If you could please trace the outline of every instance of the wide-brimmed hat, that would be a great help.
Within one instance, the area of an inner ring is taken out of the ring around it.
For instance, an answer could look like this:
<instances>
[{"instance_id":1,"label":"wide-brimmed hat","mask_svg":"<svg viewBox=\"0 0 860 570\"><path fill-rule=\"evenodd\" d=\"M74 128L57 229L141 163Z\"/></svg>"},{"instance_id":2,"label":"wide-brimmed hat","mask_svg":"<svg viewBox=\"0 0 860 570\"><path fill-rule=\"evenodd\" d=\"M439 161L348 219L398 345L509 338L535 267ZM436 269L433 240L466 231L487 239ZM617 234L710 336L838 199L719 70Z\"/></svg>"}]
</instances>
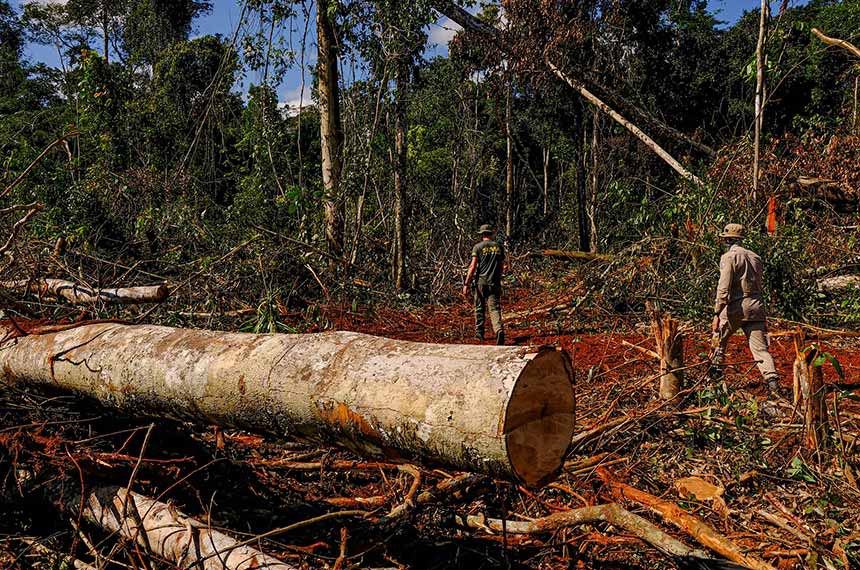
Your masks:
<instances>
[{"instance_id":1,"label":"wide-brimmed hat","mask_svg":"<svg viewBox=\"0 0 860 570\"><path fill-rule=\"evenodd\" d=\"M723 231L720 235L721 238L730 238L743 239L745 236L746 230L744 226L740 224L732 223L728 223L725 227Z\"/></svg>"},{"instance_id":2,"label":"wide-brimmed hat","mask_svg":"<svg viewBox=\"0 0 860 570\"><path fill-rule=\"evenodd\" d=\"M478 233L480 235L490 234L494 233L494 230L492 226L488 224L485 224L480 226Z\"/></svg>"}]
</instances>

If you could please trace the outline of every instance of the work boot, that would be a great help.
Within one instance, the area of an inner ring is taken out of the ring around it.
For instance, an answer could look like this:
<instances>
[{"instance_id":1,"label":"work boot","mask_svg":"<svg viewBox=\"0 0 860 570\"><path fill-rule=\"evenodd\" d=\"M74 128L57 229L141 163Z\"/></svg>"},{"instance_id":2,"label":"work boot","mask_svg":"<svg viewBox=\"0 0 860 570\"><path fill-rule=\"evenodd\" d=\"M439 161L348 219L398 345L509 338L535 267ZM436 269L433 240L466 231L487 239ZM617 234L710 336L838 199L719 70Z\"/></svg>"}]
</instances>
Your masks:
<instances>
[{"instance_id":1,"label":"work boot","mask_svg":"<svg viewBox=\"0 0 860 570\"><path fill-rule=\"evenodd\" d=\"M499 331L496 336L496 344L500 346L505 344L505 335L504 331Z\"/></svg>"},{"instance_id":2,"label":"work boot","mask_svg":"<svg viewBox=\"0 0 860 570\"><path fill-rule=\"evenodd\" d=\"M785 397L781 388L778 377L772 377L767 380L768 391L771 397L776 399Z\"/></svg>"}]
</instances>

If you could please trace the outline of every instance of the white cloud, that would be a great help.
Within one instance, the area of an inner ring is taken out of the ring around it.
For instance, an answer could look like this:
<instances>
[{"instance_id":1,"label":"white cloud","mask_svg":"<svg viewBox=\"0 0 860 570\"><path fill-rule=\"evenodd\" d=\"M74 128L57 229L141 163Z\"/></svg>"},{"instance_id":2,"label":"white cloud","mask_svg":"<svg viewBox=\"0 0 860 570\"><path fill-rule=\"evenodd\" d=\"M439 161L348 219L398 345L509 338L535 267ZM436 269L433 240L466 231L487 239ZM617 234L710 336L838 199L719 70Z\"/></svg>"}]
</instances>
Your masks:
<instances>
[{"instance_id":1,"label":"white cloud","mask_svg":"<svg viewBox=\"0 0 860 570\"><path fill-rule=\"evenodd\" d=\"M303 89L301 85L299 85L283 92L279 98L278 107L285 113L290 116L298 115L300 104L302 108L307 107L312 104L310 92L310 85L306 82Z\"/></svg>"},{"instance_id":2,"label":"white cloud","mask_svg":"<svg viewBox=\"0 0 860 570\"><path fill-rule=\"evenodd\" d=\"M438 21L431 25L428 41L430 44L447 45L458 31L462 30L462 27L458 24L454 22L447 17L443 17Z\"/></svg>"}]
</instances>

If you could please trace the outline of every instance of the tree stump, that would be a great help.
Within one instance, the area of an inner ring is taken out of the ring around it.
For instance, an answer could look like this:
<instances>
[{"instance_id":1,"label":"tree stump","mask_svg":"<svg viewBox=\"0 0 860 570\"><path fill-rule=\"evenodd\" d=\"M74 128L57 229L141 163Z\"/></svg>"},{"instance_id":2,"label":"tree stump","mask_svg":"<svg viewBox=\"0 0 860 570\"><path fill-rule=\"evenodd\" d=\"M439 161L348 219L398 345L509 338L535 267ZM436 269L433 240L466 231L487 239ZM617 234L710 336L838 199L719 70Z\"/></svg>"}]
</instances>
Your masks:
<instances>
[{"instance_id":1,"label":"tree stump","mask_svg":"<svg viewBox=\"0 0 860 570\"><path fill-rule=\"evenodd\" d=\"M648 306L652 322L651 326L656 342L656 352L660 361L660 375L659 394L661 399L666 400L674 399L683 387L684 380L683 333L679 332L679 323L669 314L656 309L649 302Z\"/></svg>"},{"instance_id":2,"label":"tree stump","mask_svg":"<svg viewBox=\"0 0 860 570\"><path fill-rule=\"evenodd\" d=\"M829 432L829 423L826 406L822 366L814 364L820 353L816 347L811 346L804 350L804 333L799 328L793 335L796 354L793 370L794 374L794 406L800 409L804 418L805 434L804 443L807 448L816 450L827 444L827 436Z\"/></svg>"}]
</instances>

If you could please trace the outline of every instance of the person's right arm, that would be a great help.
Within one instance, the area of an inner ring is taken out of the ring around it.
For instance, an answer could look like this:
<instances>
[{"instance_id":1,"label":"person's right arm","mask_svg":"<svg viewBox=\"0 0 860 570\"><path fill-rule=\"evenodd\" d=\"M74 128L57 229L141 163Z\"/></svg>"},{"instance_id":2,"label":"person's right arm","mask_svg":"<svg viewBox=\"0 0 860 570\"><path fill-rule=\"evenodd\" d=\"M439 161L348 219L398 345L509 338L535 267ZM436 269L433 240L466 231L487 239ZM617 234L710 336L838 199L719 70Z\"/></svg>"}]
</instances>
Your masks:
<instances>
[{"instance_id":1,"label":"person's right arm","mask_svg":"<svg viewBox=\"0 0 860 570\"><path fill-rule=\"evenodd\" d=\"M462 292L464 296L468 296L468 289L473 277L477 267L477 255L473 252L470 265L469 266L466 277Z\"/></svg>"},{"instance_id":2,"label":"person's right arm","mask_svg":"<svg viewBox=\"0 0 860 570\"><path fill-rule=\"evenodd\" d=\"M719 316L729 303L730 297L730 290L732 278L732 265L728 255L722 255L720 262L720 275L716 291L714 311L714 316L712 326L712 331L717 332L719 328Z\"/></svg>"}]
</instances>

